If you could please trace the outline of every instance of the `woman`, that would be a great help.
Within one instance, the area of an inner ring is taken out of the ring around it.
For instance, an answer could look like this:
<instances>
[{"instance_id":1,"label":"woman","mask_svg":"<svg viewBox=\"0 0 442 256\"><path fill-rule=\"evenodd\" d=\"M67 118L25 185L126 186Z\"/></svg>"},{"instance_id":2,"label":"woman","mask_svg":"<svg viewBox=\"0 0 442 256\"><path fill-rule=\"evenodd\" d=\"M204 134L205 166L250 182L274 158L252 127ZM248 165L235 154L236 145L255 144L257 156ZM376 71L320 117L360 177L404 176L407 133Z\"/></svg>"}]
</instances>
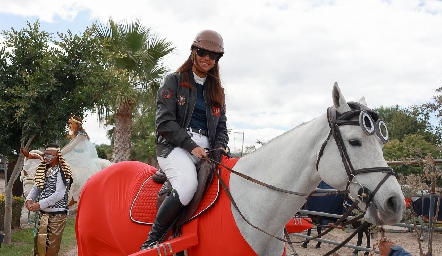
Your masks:
<instances>
[{"instance_id":1,"label":"woman","mask_svg":"<svg viewBox=\"0 0 442 256\"><path fill-rule=\"evenodd\" d=\"M71 197L73 197L74 201L78 201L81 190L87 179L97 172L102 169L100 163L95 146L91 143L88 135L82 126L82 119L74 115L69 120L69 130L68 138L71 139L69 143L62 148L61 152L67 163L71 166L74 182L71 189Z\"/></svg>"},{"instance_id":2,"label":"woman","mask_svg":"<svg viewBox=\"0 0 442 256\"><path fill-rule=\"evenodd\" d=\"M193 42L190 55L177 71L167 76L162 86L158 91L157 98L156 128L157 132L157 159L160 167L166 175L173 188L160 207L148 238L142 246L141 250L147 249L162 241L167 232L182 210L192 199L197 187L197 176L195 164L207 156L205 149L219 149L225 152L228 142L228 134L226 125L225 106L225 95L220 79L218 61L224 55L223 40L220 34L211 30L205 30L198 33Z\"/></svg>"}]
</instances>

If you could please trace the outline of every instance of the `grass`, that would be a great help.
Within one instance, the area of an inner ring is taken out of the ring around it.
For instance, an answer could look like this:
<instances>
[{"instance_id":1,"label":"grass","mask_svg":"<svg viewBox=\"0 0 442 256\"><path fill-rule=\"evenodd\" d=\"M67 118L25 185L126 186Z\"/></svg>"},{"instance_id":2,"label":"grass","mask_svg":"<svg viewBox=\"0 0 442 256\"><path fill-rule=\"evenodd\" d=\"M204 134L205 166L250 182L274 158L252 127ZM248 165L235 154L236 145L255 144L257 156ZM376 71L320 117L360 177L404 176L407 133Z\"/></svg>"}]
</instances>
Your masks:
<instances>
[{"instance_id":1,"label":"grass","mask_svg":"<svg viewBox=\"0 0 442 256\"><path fill-rule=\"evenodd\" d=\"M34 227L29 228L19 229L12 230L12 243L7 245L3 244L0 250L0 255L5 256L33 256L34 238ZM59 255L62 256L76 247L75 226L75 216L69 216L63 235L60 252Z\"/></svg>"}]
</instances>

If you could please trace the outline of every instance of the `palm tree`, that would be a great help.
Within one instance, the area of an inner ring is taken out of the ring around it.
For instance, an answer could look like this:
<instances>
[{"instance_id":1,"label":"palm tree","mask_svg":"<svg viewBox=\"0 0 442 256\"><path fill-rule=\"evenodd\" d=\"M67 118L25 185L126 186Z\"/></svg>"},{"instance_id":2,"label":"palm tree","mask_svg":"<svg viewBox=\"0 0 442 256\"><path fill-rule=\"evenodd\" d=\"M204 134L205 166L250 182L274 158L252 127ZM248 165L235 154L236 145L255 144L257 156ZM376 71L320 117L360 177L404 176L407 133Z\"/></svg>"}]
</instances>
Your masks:
<instances>
[{"instance_id":1,"label":"palm tree","mask_svg":"<svg viewBox=\"0 0 442 256\"><path fill-rule=\"evenodd\" d=\"M96 29L96 34L103 42L111 57L105 65L112 70L117 82L107 96L103 98L98 111L101 120L104 120L101 114L106 113L107 120L113 120L112 124L114 125L113 136L113 148L112 161L117 162L129 160L131 147L131 137L132 119L133 115L140 103L146 104L146 100L149 100L151 104L154 104L153 98L156 93L156 85L158 81L167 71L161 62L165 56L175 50L171 43L162 38L153 35L150 28L143 27L138 20L130 23L123 23L117 24L110 18L108 25L97 24Z\"/></svg>"}]
</instances>

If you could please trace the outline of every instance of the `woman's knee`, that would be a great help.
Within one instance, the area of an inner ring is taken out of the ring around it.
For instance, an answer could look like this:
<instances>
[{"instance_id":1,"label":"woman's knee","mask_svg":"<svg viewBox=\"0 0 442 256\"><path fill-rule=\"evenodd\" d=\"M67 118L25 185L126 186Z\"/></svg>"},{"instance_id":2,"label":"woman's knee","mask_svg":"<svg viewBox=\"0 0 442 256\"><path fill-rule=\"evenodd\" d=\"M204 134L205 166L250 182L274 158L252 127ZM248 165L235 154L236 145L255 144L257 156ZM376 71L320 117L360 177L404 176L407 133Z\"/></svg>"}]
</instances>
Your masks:
<instances>
[{"instance_id":1,"label":"woman's knee","mask_svg":"<svg viewBox=\"0 0 442 256\"><path fill-rule=\"evenodd\" d=\"M194 186L186 186L185 188L181 188L179 192L178 190L179 198L180 200L183 205L188 205L192 199L195 193L197 188L197 184Z\"/></svg>"}]
</instances>

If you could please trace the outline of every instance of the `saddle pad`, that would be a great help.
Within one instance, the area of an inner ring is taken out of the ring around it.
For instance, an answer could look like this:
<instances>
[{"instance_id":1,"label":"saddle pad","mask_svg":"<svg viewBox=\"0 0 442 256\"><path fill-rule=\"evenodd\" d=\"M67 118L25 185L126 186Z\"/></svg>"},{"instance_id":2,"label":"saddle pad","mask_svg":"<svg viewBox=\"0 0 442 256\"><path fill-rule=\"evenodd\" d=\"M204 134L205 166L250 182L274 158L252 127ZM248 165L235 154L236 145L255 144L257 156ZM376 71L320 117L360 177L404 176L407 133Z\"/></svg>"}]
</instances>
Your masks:
<instances>
[{"instance_id":1,"label":"saddle pad","mask_svg":"<svg viewBox=\"0 0 442 256\"><path fill-rule=\"evenodd\" d=\"M163 184L158 184L154 182L150 175L142 184L138 192L133 200L132 206L130 210L130 216L131 220L137 223L143 224L152 225L156 216L157 211L156 206L157 194ZM198 216L211 207L215 202L219 196L220 188L218 177L215 174L205 194L201 200L199 205L195 212L188 220L191 220ZM233 160L235 161L227 161L235 164L238 159ZM225 160L223 156L223 164L227 157Z\"/></svg>"},{"instance_id":2,"label":"saddle pad","mask_svg":"<svg viewBox=\"0 0 442 256\"><path fill-rule=\"evenodd\" d=\"M157 194L160 189L162 185L157 183L153 181L152 176L154 173L153 171L141 185L138 191L133 199L131 208L130 209L130 216L131 220L137 223L144 224L153 224L154 219L157 211L156 206Z\"/></svg>"}]
</instances>

